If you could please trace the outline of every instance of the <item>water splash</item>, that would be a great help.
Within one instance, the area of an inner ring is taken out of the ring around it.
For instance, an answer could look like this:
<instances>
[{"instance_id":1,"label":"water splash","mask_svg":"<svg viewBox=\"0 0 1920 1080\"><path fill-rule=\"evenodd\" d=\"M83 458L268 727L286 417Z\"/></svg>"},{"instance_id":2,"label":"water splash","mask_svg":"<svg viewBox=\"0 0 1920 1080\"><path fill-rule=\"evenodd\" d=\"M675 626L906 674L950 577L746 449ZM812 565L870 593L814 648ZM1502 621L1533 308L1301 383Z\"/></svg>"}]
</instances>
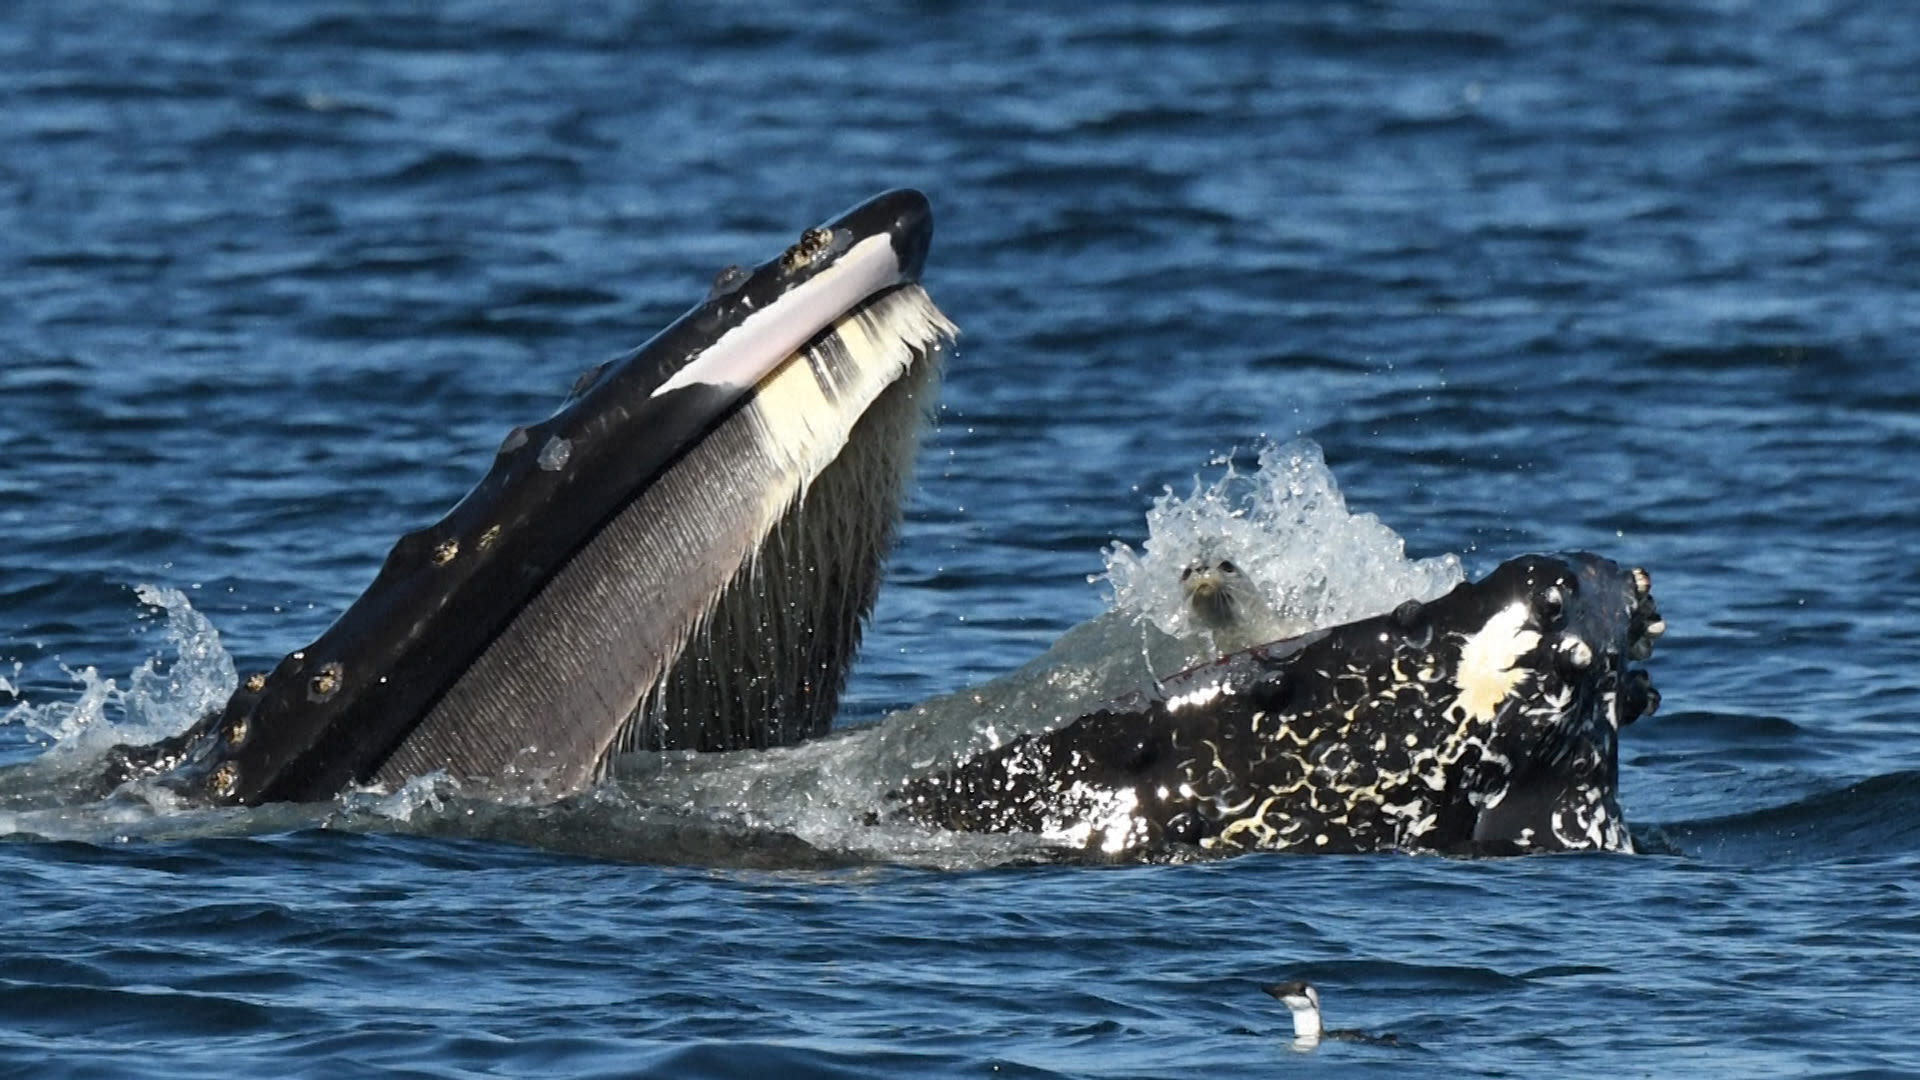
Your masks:
<instances>
[{"instance_id":1,"label":"water splash","mask_svg":"<svg viewBox=\"0 0 1920 1080\"><path fill-rule=\"evenodd\" d=\"M1408 560L1403 539L1371 513L1351 514L1318 445L1306 439L1260 449L1257 471L1240 473L1228 457L1213 461L1226 472L1208 485L1199 476L1185 499L1167 489L1147 513L1148 536L1139 552L1119 541L1105 549L1106 572L1089 579L1110 586L1112 607L1179 639L1199 632L1180 588L1181 571L1201 560L1231 559L1261 592L1277 621L1270 637L1284 637L1385 612L1408 599L1435 599L1465 580L1457 555Z\"/></svg>"},{"instance_id":2,"label":"water splash","mask_svg":"<svg viewBox=\"0 0 1920 1080\"><path fill-rule=\"evenodd\" d=\"M20 723L48 747L48 756L91 755L118 743L152 742L183 730L204 715L221 707L237 685L236 669L215 628L180 591L143 584L134 589L139 601L165 615L167 650L150 657L128 675L126 688L91 665L76 670L62 664L62 669L81 690L76 700L38 704L22 701L0 716L0 723Z\"/></svg>"},{"instance_id":3,"label":"water splash","mask_svg":"<svg viewBox=\"0 0 1920 1080\"><path fill-rule=\"evenodd\" d=\"M396 790L388 792L376 786L350 791L340 798L329 821L339 825L348 825L357 817L372 817L402 823L411 821L417 812L443 813L448 802L457 798L463 786L442 769L425 775L409 778Z\"/></svg>"}]
</instances>

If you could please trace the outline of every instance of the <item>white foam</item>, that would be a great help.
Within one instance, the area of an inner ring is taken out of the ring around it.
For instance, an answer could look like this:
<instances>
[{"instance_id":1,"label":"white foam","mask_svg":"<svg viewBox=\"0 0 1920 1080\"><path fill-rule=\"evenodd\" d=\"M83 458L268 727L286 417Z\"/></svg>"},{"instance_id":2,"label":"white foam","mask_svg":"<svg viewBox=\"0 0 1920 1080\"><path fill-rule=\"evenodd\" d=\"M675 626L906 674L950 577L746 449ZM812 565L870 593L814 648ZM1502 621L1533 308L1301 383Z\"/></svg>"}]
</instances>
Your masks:
<instances>
[{"instance_id":1,"label":"white foam","mask_svg":"<svg viewBox=\"0 0 1920 1080\"><path fill-rule=\"evenodd\" d=\"M141 602L165 614L167 647L128 673L124 690L115 678L103 677L96 667L61 668L80 689L78 697L70 701L20 702L0 716L0 722L21 724L48 745L50 754L93 753L118 743L147 743L182 731L208 712L221 708L237 684L234 662L222 646L218 632L181 591L142 584L134 592Z\"/></svg>"},{"instance_id":2,"label":"white foam","mask_svg":"<svg viewBox=\"0 0 1920 1080\"><path fill-rule=\"evenodd\" d=\"M377 784L355 789L343 794L336 816L341 822L350 821L357 815L374 817L396 822L409 822L422 810L437 814L445 810L447 801L461 794L462 785L442 769L425 775L410 778L390 793Z\"/></svg>"},{"instance_id":3,"label":"white foam","mask_svg":"<svg viewBox=\"0 0 1920 1080\"><path fill-rule=\"evenodd\" d=\"M1242 474L1227 457L1210 463L1226 471L1209 485L1198 476L1184 499L1168 489L1146 514L1148 536L1138 551L1120 541L1105 550L1106 572L1091 579L1108 583L1112 606L1177 638L1198 633L1180 587L1180 572L1200 559L1231 559L1260 589L1287 634L1332 626L1388 611L1408 599L1433 600L1465 580L1457 555L1409 560L1403 539L1372 514L1350 512L1319 447L1308 439L1260 449L1258 470Z\"/></svg>"}]
</instances>

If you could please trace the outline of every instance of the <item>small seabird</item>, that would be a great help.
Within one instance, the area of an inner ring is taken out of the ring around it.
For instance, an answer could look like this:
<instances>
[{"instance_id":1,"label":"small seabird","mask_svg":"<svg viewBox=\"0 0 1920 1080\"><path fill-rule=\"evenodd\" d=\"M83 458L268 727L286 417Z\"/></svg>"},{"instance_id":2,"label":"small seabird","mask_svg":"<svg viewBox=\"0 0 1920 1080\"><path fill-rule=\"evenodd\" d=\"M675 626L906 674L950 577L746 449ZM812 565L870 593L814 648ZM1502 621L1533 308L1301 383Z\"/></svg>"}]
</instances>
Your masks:
<instances>
[{"instance_id":1,"label":"small seabird","mask_svg":"<svg viewBox=\"0 0 1920 1080\"><path fill-rule=\"evenodd\" d=\"M1283 637L1278 619L1262 595L1257 584L1229 559L1203 559L1189 565L1182 571L1180 585L1194 623L1212 634L1215 646L1224 653L1235 652Z\"/></svg>"},{"instance_id":2,"label":"small seabird","mask_svg":"<svg viewBox=\"0 0 1920 1080\"><path fill-rule=\"evenodd\" d=\"M1293 1049L1304 1051L1315 1049L1322 1040L1358 1042L1386 1045L1399 1045L1399 1039L1392 1034L1374 1035L1350 1029L1324 1030L1317 990L1307 982L1296 980L1263 987L1264 991L1287 1006L1291 1014L1294 1026Z\"/></svg>"}]
</instances>

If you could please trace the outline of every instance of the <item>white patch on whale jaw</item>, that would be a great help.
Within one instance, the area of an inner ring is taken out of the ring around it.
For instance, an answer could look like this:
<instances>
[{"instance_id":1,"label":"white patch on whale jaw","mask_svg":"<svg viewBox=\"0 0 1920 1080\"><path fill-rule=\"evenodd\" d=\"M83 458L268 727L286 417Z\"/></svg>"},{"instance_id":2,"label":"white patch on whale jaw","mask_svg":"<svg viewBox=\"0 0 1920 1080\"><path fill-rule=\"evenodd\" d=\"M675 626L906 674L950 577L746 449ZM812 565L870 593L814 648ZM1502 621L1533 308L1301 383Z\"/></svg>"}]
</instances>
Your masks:
<instances>
[{"instance_id":1,"label":"white patch on whale jaw","mask_svg":"<svg viewBox=\"0 0 1920 1080\"><path fill-rule=\"evenodd\" d=\"M814 335L814 328L830 324L902 280L901 269L891 238L885 234L866 237L835 260L834 264L762 309L749 314L653 391L656 398L680 388L700 384L746 388L764 384L775 366L800 351Z\"/></svg>"},{"instance_id":2,"label":"white patch on whale jaw","mask_svg":"<svg viewBox=\"0 0 1920 1080\"><path fill-rule=\"evenodd\" d=\"M1177 712L1184 709L1207 705L1219 697L1233 694L1232 688L1224 683L1217 682L1201 686L1184 694L1176 695L1167 699L1165 706L1168 712Z\"/></svg>"},{"instance_id":3,"label":"white patch on whale jaw","mask_svg":"<svg viewBox=\"0 0 1920 1080\"><path fill-rule=\"evenodd\" d=\"M1599 788L1588 788L1581 800L1552 812L1549 822L1552 835L1564 851L1599 851L1633 855L1636 851L1624 821Z\"/></svg>"},{"instance_id":4,"label":"white patch on whale jaw","mask_svg":"<svg viewBox=\"0 0 1920 1080\"><path fill-rule=\"evenodd\" d=\"M1531 611L1525 602L1516 601L1494 614L1483 627L1465 639L1455 680L1459 707L1473 720L1492 721L1504 701L1532 675L1528 669L1514 667L1519 658L1537 647L1542 639L1539 633L1525 627Z\"/></svg>"}]
</instances>

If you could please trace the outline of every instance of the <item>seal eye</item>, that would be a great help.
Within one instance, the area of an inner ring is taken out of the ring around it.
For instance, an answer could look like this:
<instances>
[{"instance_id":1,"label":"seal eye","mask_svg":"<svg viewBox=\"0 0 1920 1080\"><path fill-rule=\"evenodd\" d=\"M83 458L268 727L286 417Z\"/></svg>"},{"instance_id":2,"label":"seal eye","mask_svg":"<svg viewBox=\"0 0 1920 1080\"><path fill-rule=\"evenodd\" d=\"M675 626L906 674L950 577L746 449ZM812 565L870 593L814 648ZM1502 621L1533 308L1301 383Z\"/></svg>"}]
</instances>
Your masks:
<instances>
[{"instance_id":1,"label":"seal eye","mask_svg":"<svg viewBox=\"0 0 1920 1080\"><path fill-rule=\"evenodd\" d=\"M1196 571L1197 568L1193 566L1187 566L1181 573L1180 578L1183 582L1189 580Z\"/></svg>"},{"instance_id":2,"label":"seal eye","mask_svg":"<svg viewBox=\"0 0 1920 1080\"><path fill-rule=\"evenodd\" d=\"M1232 561L1223 559L1218 564L1218 570L1223 573L1228 574L1235 574L1238 572L1236 567Z\"/></svg>"}]
</instances>

